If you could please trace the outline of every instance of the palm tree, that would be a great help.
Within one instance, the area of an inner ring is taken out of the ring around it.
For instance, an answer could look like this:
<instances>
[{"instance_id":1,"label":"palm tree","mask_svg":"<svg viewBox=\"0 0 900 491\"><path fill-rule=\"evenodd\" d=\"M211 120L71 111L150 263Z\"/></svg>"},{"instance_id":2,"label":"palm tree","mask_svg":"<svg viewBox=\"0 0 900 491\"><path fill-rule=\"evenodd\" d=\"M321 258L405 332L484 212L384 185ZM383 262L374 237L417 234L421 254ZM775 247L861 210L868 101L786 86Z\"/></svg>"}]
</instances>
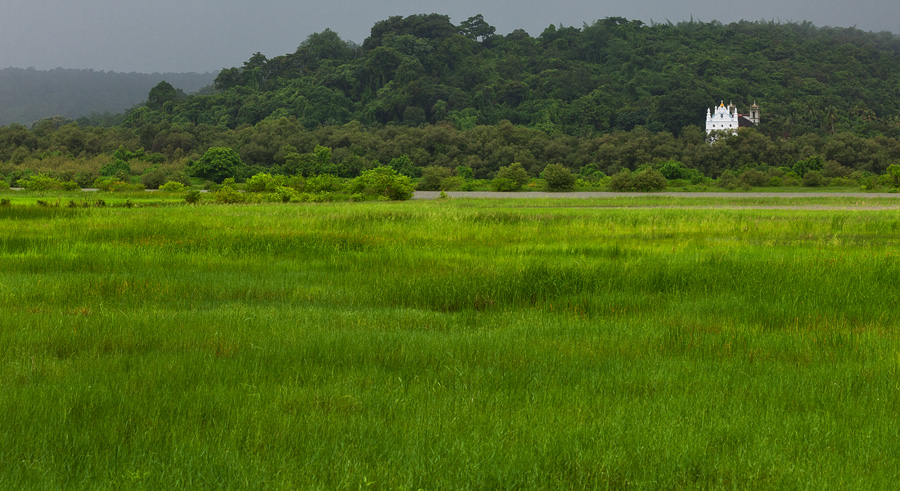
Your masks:
<instances>
[{"instance_id":1,"label":"palm tree","mask_svg":"<svg viewBox=\"0 0 900 491\"><path fill-rule=\"evenodd\" d=\"M830 133L834 135L834 124L838 118L838 111L832 104L825 109L825 114L826 122L830 124Z\"/></svg>"}]
</instances>

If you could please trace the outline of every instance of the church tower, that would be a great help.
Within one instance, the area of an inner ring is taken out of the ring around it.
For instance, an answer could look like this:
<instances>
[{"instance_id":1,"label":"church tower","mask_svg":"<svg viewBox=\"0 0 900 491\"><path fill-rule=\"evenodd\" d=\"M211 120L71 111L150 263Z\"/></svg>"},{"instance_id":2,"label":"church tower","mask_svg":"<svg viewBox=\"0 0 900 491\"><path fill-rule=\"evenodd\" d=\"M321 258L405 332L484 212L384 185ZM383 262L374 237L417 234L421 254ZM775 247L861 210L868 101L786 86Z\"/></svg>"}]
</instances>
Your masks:
<instances>
[{"instance_id":1,"label":"church tower","mask_svg":"<svg viewBox=\"0 0 900 491\"><path fill-rule=\"evenodd\" d=\"M760 112L759 107L754 100L754 104L750 108L750 114L748 119L755 125L759 125L760 121Z\"/></svg>"}]
</instances>

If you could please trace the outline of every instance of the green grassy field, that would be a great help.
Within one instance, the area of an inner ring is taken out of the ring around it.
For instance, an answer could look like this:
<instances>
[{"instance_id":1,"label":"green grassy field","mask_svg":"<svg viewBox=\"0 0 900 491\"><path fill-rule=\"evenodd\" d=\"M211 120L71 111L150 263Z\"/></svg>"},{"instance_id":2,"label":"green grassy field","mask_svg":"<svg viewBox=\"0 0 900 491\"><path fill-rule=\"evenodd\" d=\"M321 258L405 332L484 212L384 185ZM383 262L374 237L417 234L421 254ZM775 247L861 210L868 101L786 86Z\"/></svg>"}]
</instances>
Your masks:
<instances>
[{"instance_id":1,"label":"green grassy field","mask_svg":"<svg viewBox=\"0 0 900 491\"><path fill-rule=\"evenodd\" d=\"M900 482L900 308L900 211L595 209L593 202L520 206L508 201L440 200L427 202L279 205L56 208L13 203L0 211L0 488L356 488L390 489L601 488L884 489Z\"/></svg>"}]
</instances>

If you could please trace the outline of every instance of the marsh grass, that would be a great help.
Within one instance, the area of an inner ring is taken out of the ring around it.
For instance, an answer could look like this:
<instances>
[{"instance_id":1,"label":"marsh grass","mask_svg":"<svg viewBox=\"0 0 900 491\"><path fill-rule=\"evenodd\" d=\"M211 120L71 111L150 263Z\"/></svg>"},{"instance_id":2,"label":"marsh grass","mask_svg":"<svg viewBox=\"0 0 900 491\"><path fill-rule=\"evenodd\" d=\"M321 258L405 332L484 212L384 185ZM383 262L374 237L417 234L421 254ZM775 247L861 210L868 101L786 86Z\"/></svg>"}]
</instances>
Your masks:
<instances>
[{"instance_id":1,"label":"marsh grass","mask_svg":"<svg viewBox=\"0 0 900 491\"><path fill-rule=\"evenodd\" d=\"M895 306L900 290L900 214L894 211L646 210L507 206L506 202L449 200L419 203L72 208L16 205L0 210L0 436L0 487L142 488L235 487L428 489L447 488L887 488L897 482L900 466L900 430L895 422L900 406L900 314Z\"/></svg>"}]
</instances>

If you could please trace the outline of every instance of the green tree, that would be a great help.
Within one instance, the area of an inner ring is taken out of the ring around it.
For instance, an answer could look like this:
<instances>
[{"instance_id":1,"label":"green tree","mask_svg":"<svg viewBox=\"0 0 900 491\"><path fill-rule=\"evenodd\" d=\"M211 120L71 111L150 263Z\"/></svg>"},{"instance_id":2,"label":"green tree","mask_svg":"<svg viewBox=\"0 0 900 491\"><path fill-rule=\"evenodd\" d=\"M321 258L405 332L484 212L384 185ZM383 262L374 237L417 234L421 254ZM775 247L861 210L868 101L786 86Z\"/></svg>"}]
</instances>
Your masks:
<instances>
[{"instance_id":1,"label":"green tree","mask_svg":"<svg viewBox=\"0 0 900 491\"><path fill-rule=\"evenodd\" d=\"M177 97L177 90L172 85L165 81L161 81L151 89L148 95L148 106L153 109L157 110L162 109L165 103L171 101L175 101Z\"/></svg>"},{"instance_id":2,"label":"green tree","mask_svg":"<svg viewBox=\"0 0 900 491\"><path fill-rule=\"evenodd\" d=\"M482 14L478 14L470 18L460 24L459 29L460 33L472 40L478 40L479 38L483 42L494 36L496 29L485 21Z\"/></svg>"},{"instance_id":3,"label":"green tree","mask_svg":"<svg viewBox=\"0 0 900 491\"><path fill-rule=\"evenodd\" d=\"M242 174L245 166L237 152L231 148L223 147L212 147L206 151L204 155L190 168L193 175L219 183L223 182L226 178L238 176Z\"/></svg>"},{"instance_id":4,"label":"green tree","mask_svg":"<svg viewBox=\"0 0 900 491\"><path fill-rule=\"evenodd\" d=\"M558 163L556 164L548 164L540 175L545 180L548 190L553 191L568 191L574 188L576 179L567 168Z\"/></svg>"}]
</instances>

